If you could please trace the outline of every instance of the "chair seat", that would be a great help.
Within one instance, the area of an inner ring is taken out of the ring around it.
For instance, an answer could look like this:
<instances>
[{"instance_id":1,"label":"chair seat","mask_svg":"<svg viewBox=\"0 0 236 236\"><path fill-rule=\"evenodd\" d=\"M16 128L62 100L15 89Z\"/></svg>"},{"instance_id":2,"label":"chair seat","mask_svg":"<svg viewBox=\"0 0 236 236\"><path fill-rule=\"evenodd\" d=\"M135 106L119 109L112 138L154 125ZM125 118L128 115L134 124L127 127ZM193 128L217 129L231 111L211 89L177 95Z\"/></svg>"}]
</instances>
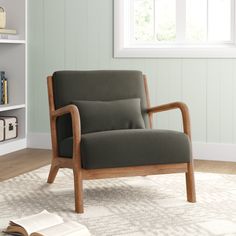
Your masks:
<instances>
[{"instance_id":1,"label":"chair seat","mask_svg":"<svg viewBox=\"0 0 236 236\"><path fill-rule=\"evenodd\" d=\"M91 133L82 135L81 144L81 149L82 167L86 169L109 168L148 165L161 164L186 163L190 161L191 157L191 145L188 136L183 133L174 131L164 130L136 129L130 129L128 130L117 130L102 132ZM71 137L63 140L60 144L60 151L59 149L60 156L71 158L72 156L73 138Z\"/></svg>"}]
</instances>

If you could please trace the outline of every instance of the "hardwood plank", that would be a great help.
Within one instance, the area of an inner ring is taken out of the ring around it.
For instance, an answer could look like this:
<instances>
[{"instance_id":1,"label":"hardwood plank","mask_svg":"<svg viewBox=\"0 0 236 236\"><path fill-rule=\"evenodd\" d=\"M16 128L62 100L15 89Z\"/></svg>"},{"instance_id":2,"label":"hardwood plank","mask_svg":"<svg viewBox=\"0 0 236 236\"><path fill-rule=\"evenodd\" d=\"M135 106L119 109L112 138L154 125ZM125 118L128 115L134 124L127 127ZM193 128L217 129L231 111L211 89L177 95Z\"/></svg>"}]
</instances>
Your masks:
<instances>
[{"instance_id":1,"label":"hardwood plank","mask_svg":"<svg viewBox=\"0 0 236 236\"><path fill-rule=\"evenodd\" d=\"M51 151L49 150L33 149L26 149L9 154L0 157L0 181L1 181L20 175L39 168L44 166L50 164L51 158Z\"/></svg>"},{"instance_id":2,"label":"hardwood plank","mask_svg":"<svg viewBox=\"0 0 236 236\"><path fill-rule=\"evenodd\" d=\"M194 161L195 165L195 171L202 172L218 173L227 174L236 174L236 162L232 162L214 161L200 160L196 160Z\"/></svg>"}]
</instances>

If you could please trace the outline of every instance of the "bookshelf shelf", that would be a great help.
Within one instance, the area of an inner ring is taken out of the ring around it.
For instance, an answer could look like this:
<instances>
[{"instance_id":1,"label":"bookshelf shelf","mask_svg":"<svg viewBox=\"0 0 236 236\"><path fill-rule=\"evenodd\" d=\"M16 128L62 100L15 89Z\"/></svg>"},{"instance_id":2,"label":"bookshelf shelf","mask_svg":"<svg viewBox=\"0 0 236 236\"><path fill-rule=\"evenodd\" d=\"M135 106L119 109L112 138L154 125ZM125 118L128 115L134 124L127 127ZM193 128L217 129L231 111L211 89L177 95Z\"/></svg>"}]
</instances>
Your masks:
<instances>
[{"instance_id":1,"label":"bookshelf shelf","mask_svg":"<svg viewBox=\"0 0 236 236\"><path fill-rule=\"evenodd\" d=\"M0 44L24 44L27 42L24 40L9 40L5 39L7 40L0 39Z\"/></svg>"},{"instance_id":2,"label":"bookshelf shelf","mask_svg":"<svg viewBox=\"0 0 236 236\"><path fill-rule=\"evenodd\" d=\"M4 71L5 75L8 80L8 90L9 104L4 105L0 105L0 116L12 116L17 117L18 121L18 134L17 138L0 142L0 156L6 154L22 149L26 148L27 140L27 0L0 0L0 6L4 8L6 12L7 20L6 29L11 29L16 30L19 39L0 39L0 71Z\"/></svg>"},{"instance_id":3,"label":"bookshelf shelf","mask_svg":"<svg viewBox=\"0 0 236 236\"><path fill-rule=\"evenodd\" d=\"M11 105L13 104L9 104L5 105L0 105L0 112L14 110L24 108L27 106L25 104Z\"/></svg>"},{"instance_id":4,"label":"bookshelf shelf","mask_svg":"<svg viewBox=\"0 0 236 236\"><path fill-rule=\"evenodd\" d=\"M12 139L7 141L1 142L0 143L1 146L0 151L0 156L8 153L23 149L24 148L26 148L27 142L26 138L22 138L18 137L16 139Z\"/></svg>"}]
</instances>

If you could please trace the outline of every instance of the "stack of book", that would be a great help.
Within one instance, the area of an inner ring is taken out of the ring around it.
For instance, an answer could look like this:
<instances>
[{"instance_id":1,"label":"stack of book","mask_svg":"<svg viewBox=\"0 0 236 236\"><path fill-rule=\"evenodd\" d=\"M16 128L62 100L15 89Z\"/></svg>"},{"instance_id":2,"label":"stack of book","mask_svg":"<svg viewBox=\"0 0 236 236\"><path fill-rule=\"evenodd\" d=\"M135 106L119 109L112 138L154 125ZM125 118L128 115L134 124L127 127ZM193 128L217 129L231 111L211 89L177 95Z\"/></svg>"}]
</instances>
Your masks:
<instances>
[{"instance_id":1,"label":"stack of book","mask_svg":"<svg viewBox=\"0 0 236 236\"><path fill-rule=\"evenodd\" d=\"M8 104L8 80L5 76L5 72L4 71L0 71L0 105L4 104Z\"/></svg>"},{"instance_id":2,"label":"stack of book","mask_svg":"<svg viewBox=\"0 0 236 236\"><path fill-rule=\"evenodd\" d=\"M1 39L6 40L8 39L9 40L17 40L19 39L19 35L17 34L16 30L12 29L0 29L0 41Z\"/></svg>"}]
</instances>

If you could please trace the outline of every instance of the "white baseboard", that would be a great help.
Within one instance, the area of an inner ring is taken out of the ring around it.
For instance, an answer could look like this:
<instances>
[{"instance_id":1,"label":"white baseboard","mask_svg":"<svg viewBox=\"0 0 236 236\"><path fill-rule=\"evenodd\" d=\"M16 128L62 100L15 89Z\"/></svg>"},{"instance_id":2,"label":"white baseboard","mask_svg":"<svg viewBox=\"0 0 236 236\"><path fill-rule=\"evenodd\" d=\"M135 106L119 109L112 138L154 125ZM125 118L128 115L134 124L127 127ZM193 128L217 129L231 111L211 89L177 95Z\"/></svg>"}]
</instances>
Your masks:
<instances>
[{"instance_id":1,"label":"white baseboard","mask_svg":"<svg viewBox=\"0 0 236 236\"><path fill-rule=\"evenodd\" d=\"M207 160L223 161L236 162L236 144L232 144L214 143L209 143L193 142L193 153L194 159Z\"/></svg>"},{"instance_id":2,"label":"white baseboard","mask_svg":"<svg viewBox=\"0 0 236 236\"><path fill-rule=\"evenodd\" d=\"M231 144L213 143L193 142L193 155L194 159L205 160L225 161L236 162L236 144ZM51 149L51 138L50 134L46 133L29 133L27 146L30 148L49 149Z\"/></svg>"},{"instance_id":3,"label":"white baseboard","mask_svg":"<svg viewBox=\"0 0 236 236\"><path fill-rule=\"evenodd\" d=\"M27 146L28 148L45 149L50 149L52 148L51 143L51 135L47 133L29 133L27 139Z\"/></svg>"}]
</instances>

